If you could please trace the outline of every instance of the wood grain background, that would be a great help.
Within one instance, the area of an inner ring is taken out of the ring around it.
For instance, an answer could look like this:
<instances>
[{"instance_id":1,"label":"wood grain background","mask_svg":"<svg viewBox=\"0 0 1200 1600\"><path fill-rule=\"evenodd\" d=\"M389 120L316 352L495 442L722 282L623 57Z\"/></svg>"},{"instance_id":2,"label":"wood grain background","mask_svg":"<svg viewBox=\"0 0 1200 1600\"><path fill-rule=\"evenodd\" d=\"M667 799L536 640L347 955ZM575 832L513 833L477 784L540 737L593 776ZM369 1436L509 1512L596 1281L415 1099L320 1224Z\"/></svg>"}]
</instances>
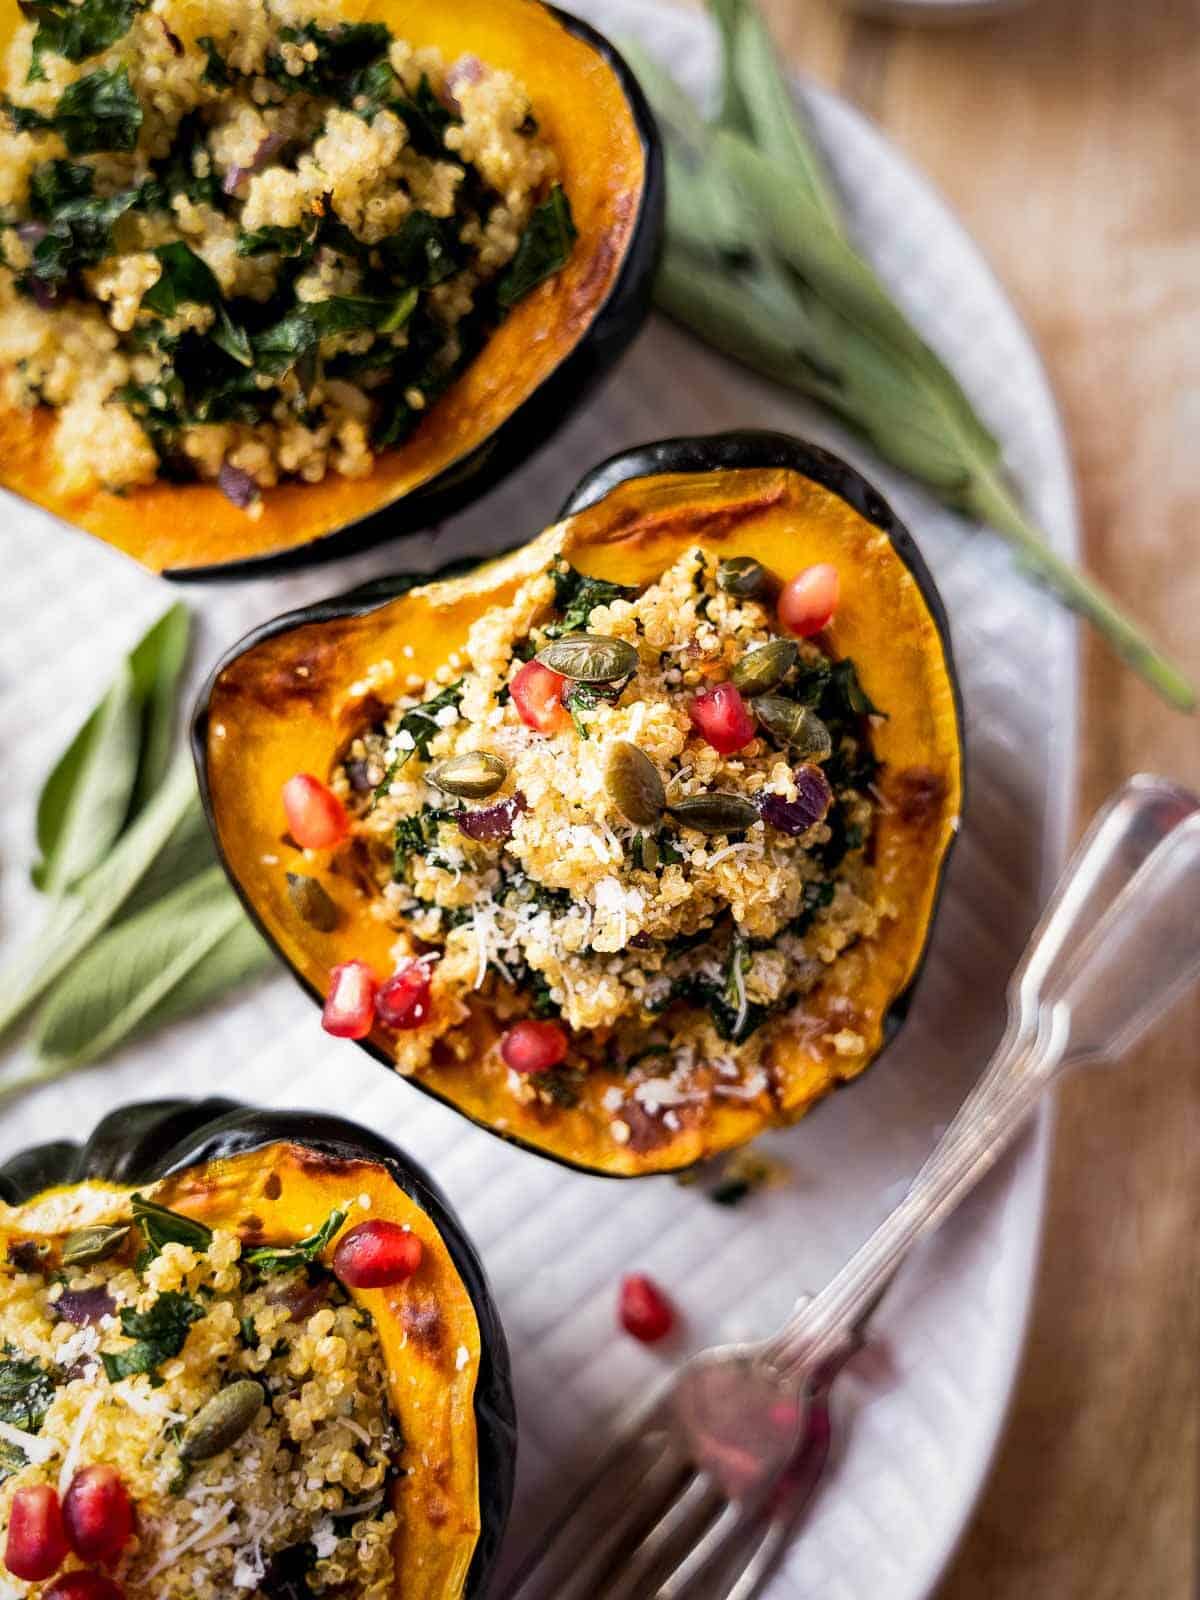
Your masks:
<instances>
[{"instance_id":1,"label":"wood grain background","mask_svg":"<svg viewBox=\"0 0 1200 1600\"><path fill-rule=\"evenodd\" d=\"M855 18L831 0L761 0L774 31L795 65L859 103L937 183L991 259L1040 346L1065 416L1078 476L1088 564L1200 678L1200 0L1039 0L996 22L913 28ZM1191 1600L1197 1591L1200 1490L1200 997L1192 997L1135 1060L1068 1085L1061 1097L1044 1253L1027 1354L1006 1436L978 1511L938 1600ZM1153 769L1200 787L1200 721L1168 711L1094 639L1085 639L1080 825L1125 776Z\"/></svg>"}]
</instances>

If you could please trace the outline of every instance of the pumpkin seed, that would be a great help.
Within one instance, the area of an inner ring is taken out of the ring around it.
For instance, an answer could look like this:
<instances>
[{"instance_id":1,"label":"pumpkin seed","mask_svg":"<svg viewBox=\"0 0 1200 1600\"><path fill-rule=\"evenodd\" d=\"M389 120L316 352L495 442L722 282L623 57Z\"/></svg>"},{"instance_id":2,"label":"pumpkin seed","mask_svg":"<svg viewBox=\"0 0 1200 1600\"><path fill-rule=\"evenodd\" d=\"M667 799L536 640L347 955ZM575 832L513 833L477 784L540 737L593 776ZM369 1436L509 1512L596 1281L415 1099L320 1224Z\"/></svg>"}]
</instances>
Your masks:
<instances>
[{"instance_id":1,"label":"pumpkin seed","mask_svg":"<svg viewBox=\"0 0 1200 1600\"><path fill-rule=\"evenodd\" d=\"M472 751L442 761L428 771L427 779L446 792L459 797L474 799L486 798L502 786L508 775L508 766L503 759L489 752Z\"/></svg>"},{"instance_id":2,"label":"pumpkin seed","mask_svg":"<svg viewBox=\"0 0 1200 1600\"><path fill-rule=\"evenodd\" d=\"M328 932L335 928L340 917L336 904L318 880L309 876L288 872L287 877L288 893L292 906L304 922L320 931Z\"/></svg>"},{"instance_id":3,"label":"pumpkin seed","mask_svg":"<svg viewBox=\"0 0 1200 1600\"><path fill-rule=\"evenodd\" d=\"M751 557L734 557L719 562L717 572L717 586L724 592L740 599L766 600L772 598L779 590L781 586L778 579L761 563Z\"/></svg>"},{"instance_id":4,"label":"pumpkin seed","mask_svg":"<svg viewBox=\"0 0 1200 1600\"><path fill-rule=\"evenodd\" d=\"M198 1412L185 1429L179 1445L180 1458L190 1462L207 1460L230 1448L252 1425L264 1402L264 1391L259 1383L246 1379L236 1381L223 1388Z\"/></svg>"},{"instance_id":5,"label":"pumpkin seed","mask_svg":"<svg viewBox=\"0 0 1200 1600\"><path fill-rule=\"evenodd\" d=\"M776 639L748 652L736 663L730 674L730 680L742 695L749 697L764 694L778 685L797 660L799 653L798 646L791 640Z\"/></svg>"},{"instance_id":6,"label":"pumpkin seed","mask_svg":"<svg viewBox=\"0 0 1200 1600\"><path fill-rule=\"evenodd\" d=\"M754 712L759 722L768 733L806 761L823 761L832 753L832 739L826 724L809 708L781 696L766 694L755 699Z\"/></svg>"},{"instance_id":7,"label":"pumpkin seed","mask_svg":"<svg viewBox=\"0 0 1200 1600\"><path fill-rule=\"evenodd\" d=\"M606 786L609 795L625 818L635 826L646 827L655 825L662 815L666 802L664 785L655 764L634 744L627 741L615 741L611 748L606 766Z\"/></svg>"},{"instance_id":8,"label":"pumpkin seed","mask_svg":"<svg viewBox=\"0 0 1200 1600\"><path fill-rule=\"evenodd\" d=\"M536 657L539 663L563 676L577 681L591 683L612 682L628 676L637 669L638 655L634 646L626 641L605 636L579 633L555 640L543 648Z\"/></svg>"},{"instance_id":9,"label":"pumpkin seed","mask_svg":"<svg viewBox=\"0 0 1200 1600\"><path fill-rule=\"evenodd\" d=\"M118 1251L130 1233L129 1225L92 1225L71 1231L65 1239L62 1251L62 1263L67 1266L87 1265L108 1259Z\"/></svg>"},{"instance_id":10,"label":"pumpkin seed","mask_svg":"<svg viewBox=\"0 0 1200 1600\"><path fill-rule=\"evenodd\" d=\"M683 797L668 808L676 821L705 835L719 835L743 831L759 819L759 813L752 801L735 794L715 792Z\"/></svg>"}]
</instances>

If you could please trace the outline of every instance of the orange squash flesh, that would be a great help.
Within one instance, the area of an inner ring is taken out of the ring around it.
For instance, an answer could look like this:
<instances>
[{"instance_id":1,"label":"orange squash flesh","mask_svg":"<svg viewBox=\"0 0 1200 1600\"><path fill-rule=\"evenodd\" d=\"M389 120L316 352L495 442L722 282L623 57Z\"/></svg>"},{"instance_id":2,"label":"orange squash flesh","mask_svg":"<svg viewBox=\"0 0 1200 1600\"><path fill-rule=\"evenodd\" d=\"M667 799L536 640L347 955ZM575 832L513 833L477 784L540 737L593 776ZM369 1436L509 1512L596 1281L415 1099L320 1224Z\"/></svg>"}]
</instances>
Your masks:
<instances>
[{"instance_id":1,"label":"orange squash flesh","mask_svg":"<svg viewBox=\"0 0 1200 1600\"><path fill-rule=\"evenodd\" d=\"M229 1229L256 1243L292 1243L311 1234L339 1205L350 1212L342 1232L369 1216L406 1225L420 1239L425 1253L419 1271L408 1281L385 1289L347 1291L373 1316L388 1372L390 1405L409 1447L404 1456L405 1474L395 1481L394 1502L400 1524L396 1546L396 1600L452 1600L462 1594L480 1530L478 1457L473 1399L481 1356L479 1325L468 1293L431 1219L377 1162L342 1160L301 1145L280 1143L211 1162L166 1179L148 1190L157 1202L214 1227ZM92 1181L86 1185L48 1190L18 1208L0 1205L0 1257L13 1237L54 1240L71 1230L73 1203L87 1206L74 1216L91 1221L128 1214L129 1189ZM111 1193L113 1206L97 1217L96 1193ZM337 1235L320 1258L330 1264ZM369 1210L357 1203L365 1195Z\"/></svg>"},{"instance_id":2,"label":"orange squash flesh","mask_svg":"<svg viewBox=\"0 0 1200 1600\"><path fill-rule=\"evenodd\" d=\"M438 479L475 451L518 411L581 344L616 284L638 227L646 175L644 140L615 68L590 43L574 34L539 0L459 0L439 5L423 0L342 0L346 21L376 20L415 45L437 47L449 62L466 52L515 75L528 89L542 131L556 151L578 236L567 265L521 301L407 441L377 457L368 477L352 480L331 472L320 484L285 483L264 492L261 515L250 517L210 484L155 483L118 495L102 489L68 495L58 486L52 438L56 415L51 409L0 410L0 485L88 531L156 571L205 568L293 551L362 521ZM0 55L5 54L21 18L15 0L0 0Z\"/></svg>"},{"instance_id":3,"label":"orange squash flesh","mask_svg":"<svg viewBox=\"0 0 1200 1600\"><path fill-rule=\"evenodd\" d=\"M392 935L356 882L302 856L284 836L280 787L299 770L327 776L348 740L369 720L367 697L388 704L412 672L428 677L465 638L472 622L489 608L508 604L522 580L561 556L584 573L627 584L651 582L687 548L699 543L716 557L752 556L783 577L815 561L833 562L841 574L842 601L827 636L833 654L854 659L865 692L888 716L873 728L880 800L874 847L879 896L895 910L876 936L847 951L809 999L806 1032L782 1035L769 1058L772 1089L751 1103L722 1101L643 1152L614 1141L602 1098L617 1076L592 1069L577 1108L526 1107L514 1100L495 1050L497 1024L479 1004L468 1026L470 1043L439 1051L415 1081L489 1129L588 1170L624 1176L677 1169L743 1142L772 1124L795 1121L828 1090L861 1072L883 1047L925 947L944 860L956 833L962 796L961 751L952 667L934 609L889 537L838 496L794 470L770 468L635 477L514 554L461 578L421 587L364 614L274 625L219 669L197 731L198 757L220 851L245 903L302 982L320 999L335 963L358 958L387 973ZM321 933L299 920L286 894L287 870L317 872L342 912L334 931ZM845 1029L862 1035L862 1050L840 1055L830 1041ZM366 1044L380 1059L392 1061L389 1036L380 1028Z\"/></svg>"}]
</instances>

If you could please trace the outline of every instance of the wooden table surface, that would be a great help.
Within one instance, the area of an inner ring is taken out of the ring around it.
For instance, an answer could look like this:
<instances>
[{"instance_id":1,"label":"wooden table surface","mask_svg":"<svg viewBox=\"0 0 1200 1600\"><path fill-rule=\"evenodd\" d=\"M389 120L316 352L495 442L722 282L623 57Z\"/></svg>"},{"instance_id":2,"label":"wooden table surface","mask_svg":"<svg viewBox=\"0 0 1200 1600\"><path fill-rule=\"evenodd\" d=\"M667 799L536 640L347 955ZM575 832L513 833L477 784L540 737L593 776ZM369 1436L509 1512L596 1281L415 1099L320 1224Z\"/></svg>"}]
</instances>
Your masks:
<instances>
[{"instance_id":1,"label":"wooden table surface","mask_svg":"<svg viewBox=\"0 0 1200 1600\"><path fill-rule=\"evenodd\" d=\"M1200 680L1200 187L1195 176L1200 118L1200 2L1185 0L1032 0L1025 10L991 22L916 28L854 18L831 0L762 0L773 29L795 65L855 100L934 179L990 258L1040 346L1065 417L1080 488L1087 561ZM1027 1354L1006 1435L985 1495L938 1600L1191 1600L1197 1591L1200 1436L1200 998L1191 998L1134 1061L1068 1085L1061 1098L1043 1259ZM1083 757L1077 816L1081 824L1124 776L1152 769L1200 787L1200 721L1167 710L1093 638L1084 640Z\"/></svg>"}]
</instances>

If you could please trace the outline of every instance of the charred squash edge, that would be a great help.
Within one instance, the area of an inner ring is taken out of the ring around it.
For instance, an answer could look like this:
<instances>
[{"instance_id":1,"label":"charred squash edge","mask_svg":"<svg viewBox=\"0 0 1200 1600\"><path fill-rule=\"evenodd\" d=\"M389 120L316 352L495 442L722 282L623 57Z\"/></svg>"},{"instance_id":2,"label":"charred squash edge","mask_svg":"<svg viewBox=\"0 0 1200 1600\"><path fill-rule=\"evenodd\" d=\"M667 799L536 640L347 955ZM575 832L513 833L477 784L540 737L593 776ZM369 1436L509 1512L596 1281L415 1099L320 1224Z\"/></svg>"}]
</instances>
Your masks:
<instances>
[{"instance_id":1,"label":"charred squash edge","mask_svg":"<svg viewBox=\"0 0 1200 1600\"><path fill-rule=\"evenodd\" d=\"M636 79L616 49L592 25L540 0L505 0L510 6L537 8L598 57L613 78L628 115L632 146L641 153L641 180L630 189L635 215L621 228L620 263L602 295L537 386L491 429L425 479L372 504L368 496L375 472L358 484L338 479L338 496L352 500L358 492L366 509L298 543L258 549L261 524L245 519L253 554L200 563L142 560L148 542L133 535L126 544L74 519L69 498L48 491L44 480L47 439L30 435L22 449L33 460L11 484L0 471L0 485L177 581L238 579L285 571L350 554L388 538L409 534L463 509L514 470L563 424L636 336L649 310L651 289L663 237L665 186L661 145L654 118ZM165 501L165 509L188 519L227 512L218 490L212 485L164 486L160 481L144 493L132 492L125 507L116 495L103 498L108 511L133 523L155 514L146 504L147 493ZM533 340L554 299L552 283L537 290L512 312L505 325L517 325ZM0 442L10 459L20 439L8 435L13 428L49 428L41 407L26 424L23 413L0 413ZM320 496L323 485L286 485L267 493L263 517L273 517L272 496ZM474 368L487 361L492 338L430 414L432 420ZM593 274L602 277L608 230L594 242ZM412 445L419 469L422 429L387 457ZM370 12L386 20L387 0L375 1ZM277 518L282 536L287 518L282 508ZM357 15L362 3L352 3L347 10Z\"/></svg>"},{"instance_id":2,"label":"charred squash edge","mask_svg":"<svg viewBox=\"0 0 1200 1600\"><path fill-rule=\"evenodd\" d=\"M929 570L910 535L882 497L857 470L829 452L786 435L749 430L704 437L667 439L618 453L588 473L566 501L558 521L588 512L627 484L656 477L774 469L798 475L834 495L885 536L915 584L941 653L941 670L949 691L952 743L944 836L939 846L919 944L915 944L906 980L880 1014L880 1040L862 1065L875 1060L897 1032L908 1013L924 961L956 833L963 801L963 716L947 617ZM253 630L219 661L198 699L192 727L192 742L203 803L220 859L251 918L304 989L321 1005L322 991L295 968L227 858L216 815L209 770L209 715L214 694L225 670L262 644L300 627L365 616L415 588L483 569L469 560L431 574L397 576L288 613ZM679 1170L718 1151L713 1149L675 1162L630 1167L627 1147L613 1146L623 1159L608 1167L547 1146L476 1116L430 1082L413 1078L412 1084L498 1137L576 1170L612 1177L638 1177ZM394 1072L394 1060L374 1038L357 1041L372 1056ZM760 1120L759 1126L717 1148L730 1148L779 1123ZM783 1120L794 1120L827 1091L823 1087Z\"/></svg>"},{"instance_id":3,"label":"charred squash edge","mask_svg":"<svg viewBox=\"0 0 1200 1600\"><path fill-rule=\"evenodd\" d=\"M0 1166L0 1201L23 1208L47 1191L94 1181L129 1189L190 1175L279 1145L304 1152L307 1163L328 1163L331 1206L344 1197L345 1181L336 1175L348 1165L376 1165L428 1217L467 1296L478 1327L480 1347L473 1401L477 1454L479 1528L462 1592L463 1600L483 1600L512 1502L516 1452L516 1425L509 1358L502 1325L479 1259L445 1197L417 1163L378 1135L343 1119L314 1112L255 1110L221 1097L198 1101L177 1099L131 1104L105 1116L84 1144L59 1141L30 1148ZM397 1576L397 1594L409 1594L402 1547Z\"/></svg>"}]
</instances>

